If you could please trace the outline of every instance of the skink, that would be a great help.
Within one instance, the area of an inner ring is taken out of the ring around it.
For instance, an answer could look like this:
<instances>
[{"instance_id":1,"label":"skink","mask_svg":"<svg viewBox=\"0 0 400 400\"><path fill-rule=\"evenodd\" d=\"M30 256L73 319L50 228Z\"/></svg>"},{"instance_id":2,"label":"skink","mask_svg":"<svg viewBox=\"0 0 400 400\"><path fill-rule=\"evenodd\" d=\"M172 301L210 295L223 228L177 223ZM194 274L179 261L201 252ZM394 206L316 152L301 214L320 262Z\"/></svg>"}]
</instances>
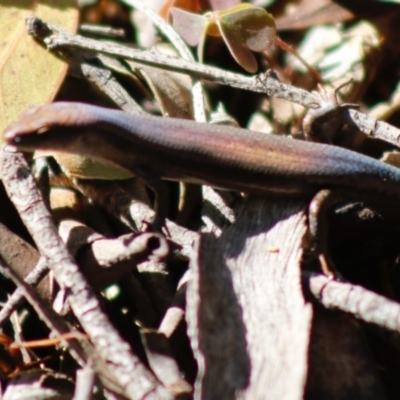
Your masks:
<instances>
[{"instance_id":1,"label":"skink","mask_svg":"<svg viewBox=\"0 0 400 400\"><path fill-rule=\"evenodd\" d=\"M28 110L14 123L5 130L5 137L7 142L21 150L32 151L36 149L61 151L98 158L132 171L152 186L156 177L187 182L195 182L250 193L312 194L322 188L342 188L352 192L363 191L400 197L400 170L363 155L334 146L307 142L230 127L198 123L190 121L152 116L132 115L119 111L84 104L59 102Z\"/></svg>"}]
</instances>

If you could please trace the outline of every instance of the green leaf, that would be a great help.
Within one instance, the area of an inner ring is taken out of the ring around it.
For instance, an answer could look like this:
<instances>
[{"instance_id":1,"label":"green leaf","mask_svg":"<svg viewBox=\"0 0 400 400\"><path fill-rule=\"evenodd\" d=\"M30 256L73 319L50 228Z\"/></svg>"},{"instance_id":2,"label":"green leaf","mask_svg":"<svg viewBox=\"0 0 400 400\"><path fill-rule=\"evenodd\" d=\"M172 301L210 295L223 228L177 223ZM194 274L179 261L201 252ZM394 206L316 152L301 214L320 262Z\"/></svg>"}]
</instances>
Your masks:
<instances>
[{"instance_id":1,"label":"green leaf","mask_svg":"<svg viewBox=\"0 0 400 400\"><path fill-rule=\"evenodd\" d=\"M218 25L223 38L236 62L244 68L247 72L253 73L257 71L258 66L255 58L251 51L259 52L263 51L269 47L273 41L276 34L276 29L275 22L271 14L261 8L251 6L250 4L242 4L228 10L218 11L219 17Z\"/></svg>"},{"instance_id":2,"label":"green leaf","mask_svg":"<svg viewBox=\"0 0 400 400\"><path fill-rule=\"evenodd\" d=\"M226 36L230 36L241 42L244 46L253 51L258 52L263 51L269 47L273 41L276 34L276 29L275 22L271 14L270 14L264 9L250 6L228 13L223 13L220 18L220 26Z\"/></svg>"},{"instance_id":3,"label":"green leaf","mask_svg":"<svg viewBox=\"0 0 400 400\"><path fill-rule=\"evenodd\" d=\"M263 51L269 47L275 38L276 32L276 28L274 18L264 9L259 7L255 7L247 3L243 3L230 8L206 13L202 16L184 11L176 8L170 9L174 19L173 24L175 28L188 44L193 46L198 45L198 57L200 61L202 60L204 43L207 35L219 37L222 36L230 52L238 64L249 72L253 73L257 71L257 62L251 51L259 52Z\"/></svg>"},{"instance_id":4,"label":"green leaf","mask_svg":"<svg viewBox=\"0 0 400 400\"><path fill-rule=\"evenodd\" d=\"M237 63L248 72L253 73L257 71L258 67L257 61L255 57L251 51L246 47L242 43L240 38L238 35L234 34L219 24L220 29L223 38L231 54Z\"/></svg>"}]
</instances>

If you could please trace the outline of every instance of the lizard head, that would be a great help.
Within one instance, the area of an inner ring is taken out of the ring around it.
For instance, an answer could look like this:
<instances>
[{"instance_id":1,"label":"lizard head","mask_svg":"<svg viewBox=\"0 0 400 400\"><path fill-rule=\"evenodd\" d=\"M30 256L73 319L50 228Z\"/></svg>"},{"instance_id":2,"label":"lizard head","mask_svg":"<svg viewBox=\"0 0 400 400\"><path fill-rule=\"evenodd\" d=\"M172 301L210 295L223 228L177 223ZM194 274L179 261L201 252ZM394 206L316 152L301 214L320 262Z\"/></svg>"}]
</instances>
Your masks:
<instances>
[{"instance_id":1,"label":"lizard head","mask_svg":"<svg viewBox=\"0 0 400 400\"><path fill-rule=\"evenodd\" d=\"M4 132L5 143L20 150L27 151L33 151L38 148L45 150L62 150L63 146L70 142L73 138L72 131L80 127L84 127L90 124L92 117L89 106L77 103L57 102L42 106L31 108L25 111L16 121L6 128Z\"/></svg>"},{"instance_id":2,"label":"lizard head","mask_svg":"<svg viewBox=\"0 0 400 400\"><path fill-rule=\"evenodd\" d=\"M23 113L20 117L5 130L4 137L9 151L18 150L28 152L41 151L35 156L52 155L62 167L66 171L72 176L89 179L125 179L131 177L132 173L114 163L104 160L95 160L85 155L91 152L93 157L97 156L97 151L102 142L100 134L102 124L97 123L95 107L86 104L59 102L29 109ZM109 155L113 147L109 146L102 153ZM116 160L124 158L118 153Z\"/></svg>"}]
</instances>

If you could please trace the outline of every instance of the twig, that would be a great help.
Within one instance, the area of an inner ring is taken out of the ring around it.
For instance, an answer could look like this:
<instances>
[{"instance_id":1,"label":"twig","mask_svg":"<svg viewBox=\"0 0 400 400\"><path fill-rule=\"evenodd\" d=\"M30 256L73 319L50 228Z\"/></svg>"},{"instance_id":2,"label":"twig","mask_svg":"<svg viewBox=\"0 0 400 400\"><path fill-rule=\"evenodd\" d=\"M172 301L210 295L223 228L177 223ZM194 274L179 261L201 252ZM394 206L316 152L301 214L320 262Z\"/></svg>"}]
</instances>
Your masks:
<instances>
[{"instance_id":1,"label":"twig","mask_svg":"<svg viewBox=\"0 0 400 400\"><path fill-rule=\"evenodd\" d=\"M163 19L157 14L141 0L122 0L122 2L144 13L147 17L151 19L153 23L160 31L171 43L176 49L182 58L190 62L195 62L192 54L185 43L175 30ZM194 119L198 122L206 122L206 116L204 100L204 93L201 80L194 80L192 87L193 103Z\"/></svg>"},{"instance_id":2,"label":"twig","mask_svg":"<svg viewBox=\"0 0 400 400\"><path fill-rule=\"evenodd\" d=\"M118 61L104 55L98 55L80 50L71 48L62 53L62 57L70 64L72 75L76 75L80 78L83 76L92 85L98 89L102 93L109 98L124 111L134 114L145 114L140 105L136 102L122 85L118 81L111 70L107 67L107 62L112 61L112 64L118 64Z\"/></svg>"},{"instance_id":3,"label":"twig","mask_svg":"<svg viewBox=\"0 0 400 400\"><path fill-rule=\"evenodd\" d=\"M50 50L56 51L72 47L79 48L88 51L96 52L140 62L148 65L174 71L188 74L194 77L210 80L225 85L261 93L277 97L300 104L306 107L317 108L319 99L317 95L287 84L282 83L272 74L268 73L249 77L179 58L163 54L155 50L146 51L142 51L115 44L106 43L76 35L72 35L51 24L45 24L38 18L32 17L26 22L28 32L44 42Z\"/></svg>"},{"instance_id":4,"label":"twig","mask_svg":"<svg viewBox=\"0 0 400 400\"><path fill-rule=\"evenodd\" d=\"M133 114L145 114L145 113L138 103L134 100L123 86L117 80L112 72L102 65L96 65L83 59L79 54L75 54L76 60L74 60L78 63L84 77L93 85L112 100L117 105L123 110ZM96 57L100 63L102 61L101 57L106 57L101 55L100 57Z\"/></svg>"},{"instance_id":5,"label":"twig","mask_svg":"<svg viewBox=\"0 0 400 400\"><path fill-rule=\"evenodd\" d=\"M13 327L14 335L14 341L21 342L22 342L23 338L22 333L22 329L20 319L17 312L13 312L10 319L11 323ZM26 348L21 348L20 351L22 357L23 363L27 364L32 362L32 358L31 355ZM12 343L9 348L11 349Z\"/></svg>"},{"instance_id":6,"label":"twig","mask_svg":"<svg viewBox=\"0 0 400 400\"><path fill-rule=\"evenodd\" d=\"M92 399L92 393L95 382L95 372L91 366L86 366L86 367L77 371L76 376L76 383L73 400L88 400Z\"/></svg>"},{"instance_id":7,"label":"twig","mask_svg":"<svg viewBox=\"0 0 400 400\"><path fill-rule=\"evenodd\" d=\"M188 74L193 77L207 79L220 84L261 93L296 103L308 108L319 108L320 98L314 93L310 93L302 89L281 82L270 72L249 77L201 64L166 55L153 50L145 51L136 50L119 45L102 42L76 35L72 35L50 24L45 25L37 18L32 17L27 23L30 27L29 32L45 42L49 50L55 51L70 47L74 47L140 62L144 64ZM397 146L400 133L398 129L384 122L376 120L361 112L354 110L348 110L353 124L357 126L360 130L373 137L382 139Z\"/></svg>"},{"instance_id":8,"label":"twig","mask_svg":"<svg viewBox=\"0 0 400 400\"><path fill-rule=\"evenodd\" d=\"M23 295L35 310L40 318L52 332L54 334L58 336L71 332L71 328L67 324L64 319L57 315L55 312L42 302L40 298L30 286L25 282L2 260L0 260L0 273L9 278L16 284ZM79 342L75 341L69 341L69 350L72 357L82 366L86 365L86 356Z\"/></svg>"},{"instance_id":9,"label":"twig","mask_svg":"<svg viewBox=\"0 0 400 400\"><path fill-rule=\"evenodd\" d=\"M17 288L14 293L13 293L0 311L0 328L7 319L8 319L18 306L24 299L24 294L22 288ZM26 284L30 285L34 287L48 274L49 270L44 258L40 258L39 261L33 270L26 276L25 280Z\"/></svg>"},{"instance_id":10,"label":"twig","mask_svg":"<svg viewBox=\"0 0 400 400\"><path fill-rule=\"evenodd\" d=\"M166 311L158 329L158 333L165 335L165 337L170 338L176 330L178 326L184 318L186 302L187 283L190 278L190 273L191 272L187 271L180 280L178 286L177 291L169 307Z\"/></svg>"},{"instance_id":11,"label":"twig","mask_svg":"<svg viewBox=\"0 0 400 400\"><path fill-rule=\"evenodd\" d=\"M335 309L339 309L351 314L365 322L372 323L389 330L400 332L400 304L361 287L350 283L335 281L323 275L307 274L303 274L303 282L314 298L326 308Z\"/></svg>"},{"instance_id":12,"label":"twig","mask_svg":"<svg viewBox=\"0 0 400 400\"><path fill-rule=\"evenodd\" d=\"M112 38L125 38L125 33L124 29L119 29L108 26L99 25L95 24L81 24L79 27L79 31L85 34L91 34L99 36L107 37Z\"/></svg>"},{"instance_id":13,"label":"twig","mask_svg":"<svg viewBox=\"0 0 400 400\"><path fill-rule=\"evenodd\" d=\"M27 227L41 254L46 260L50 269L54 271L55 276L61 288L69 293L69 303L79 321L105 363L108 367L105 374L106 380L110 375L117 384L120 390L127 398L145 398L152 395L166 398L170 397L166 391L157 381L147 368L143 365L137 356L133 355L128 344L124 341L113 327L106 315L102 312L98 299L86 282L78 267L59 236L51 216L44 203L33 177L25 160L20 153L8 153L3 150L0 157L1 168L3 175L3 182L9 197L16 207L24 223ZM104 371L96 369L100 377L104 377ZM103 383L108 384L107 380Z\"/></svg>"}]
</instances>

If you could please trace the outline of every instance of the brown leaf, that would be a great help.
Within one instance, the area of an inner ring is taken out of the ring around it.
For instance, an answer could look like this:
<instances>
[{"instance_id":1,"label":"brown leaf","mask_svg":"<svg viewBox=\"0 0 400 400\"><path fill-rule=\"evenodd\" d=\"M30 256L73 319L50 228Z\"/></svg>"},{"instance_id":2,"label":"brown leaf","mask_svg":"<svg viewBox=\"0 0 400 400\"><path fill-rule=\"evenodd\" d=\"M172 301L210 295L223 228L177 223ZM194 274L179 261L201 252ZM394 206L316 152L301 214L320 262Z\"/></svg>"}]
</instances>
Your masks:
<instances>
[{"instance_id":1,"label":"brown leaf","mask_svg":"<svg viewBox=\"0 0 400 400\"><path fill-rule=\"evenodd\" d=\"M25 18L34 14L61 27L66 30L75 32L78 24L78 12L75 0L59 0L52 2L25 0L3 0L0 4L0 36L1 40L0 53L0 70L1 74L0 87L0 132L27 107L43 104L52 100L65 76L67 65L46 50L27 35L25 28Z\"/></svg>"}]
</instances>

